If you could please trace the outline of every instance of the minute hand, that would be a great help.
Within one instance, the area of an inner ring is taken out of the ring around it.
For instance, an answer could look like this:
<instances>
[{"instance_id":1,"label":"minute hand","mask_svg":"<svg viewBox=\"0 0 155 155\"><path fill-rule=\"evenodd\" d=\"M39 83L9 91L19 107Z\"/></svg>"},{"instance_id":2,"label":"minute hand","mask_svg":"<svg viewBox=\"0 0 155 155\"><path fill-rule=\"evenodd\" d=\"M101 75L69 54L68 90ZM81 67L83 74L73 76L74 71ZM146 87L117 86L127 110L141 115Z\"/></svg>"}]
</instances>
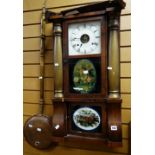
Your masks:
<instances>
[{"instance_id":1,"label":"minute hand","mask_svg":"<svg viewBox=\"0 0 155 155\"><path fill-rule=\"evenodd\" d=\"M77 39L81 39L79 38L73 38L72 41L76 40Z\"/></svg>"}]
</instances>

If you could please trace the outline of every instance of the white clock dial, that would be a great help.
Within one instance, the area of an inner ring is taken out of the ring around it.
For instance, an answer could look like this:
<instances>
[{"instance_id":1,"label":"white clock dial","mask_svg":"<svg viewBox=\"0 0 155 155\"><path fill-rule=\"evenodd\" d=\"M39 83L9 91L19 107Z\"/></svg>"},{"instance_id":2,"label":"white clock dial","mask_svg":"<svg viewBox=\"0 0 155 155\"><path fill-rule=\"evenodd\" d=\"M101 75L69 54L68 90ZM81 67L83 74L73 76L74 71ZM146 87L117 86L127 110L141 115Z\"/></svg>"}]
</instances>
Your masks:
<instances>
[{"instance_id":1,"label":"white clock dial","mask_svg":"<svg viewBox=\"0 0 155 155\"><path fill-rule=\"evenodd\" d=\"M100 21L94 21L92 22L78 23L74 24L70 24L68 30L68 41L69 55L76 55L93 54L97 54L101 53L101 25Z\"/></svg>"}]
</instances>

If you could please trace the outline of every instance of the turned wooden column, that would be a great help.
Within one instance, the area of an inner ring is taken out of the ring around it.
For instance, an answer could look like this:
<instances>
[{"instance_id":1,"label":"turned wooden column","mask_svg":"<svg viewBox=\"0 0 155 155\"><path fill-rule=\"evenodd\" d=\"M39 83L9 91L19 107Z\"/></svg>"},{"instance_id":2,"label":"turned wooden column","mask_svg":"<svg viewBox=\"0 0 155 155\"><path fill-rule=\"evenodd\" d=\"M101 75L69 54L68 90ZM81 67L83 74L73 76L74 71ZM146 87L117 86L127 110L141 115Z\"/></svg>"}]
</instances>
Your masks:
<instances>
[{"instance_id":1,"label":"turned wooden column","mask_svg":"<svg viewBox=\"0 0 155 155\"><path fill-rule=\"evenodd\" d=\"M109 16L108 24L109 32L108 56L108 93L107 106L108 112L107 110L108 120L108 132L107 130L109 140L115 142L120 142L120 146L121 145L122 137L121 115L121 105L122 101L120 97L120 30L120 12L112 12ZM109 146L111 145L109 141Z\"/></svg>"},{"instance_id":2,"label":"turned wooden column","mask_svg":"<svg viewBox=\"0 0 155 155\"><path fill-rule=\"evenodd\" d=\"M111 16L110 16L108 24L109 28L109 37L108 54L108 86L109 86L108 93L109 98L119 98L120 96L120 55L119 32L119 15L118 13Z\"/></svg>"},{"instance_id":3,"label":"turned wooden column","mask_svg":"<svg viewBox=\"0 0 155 155\"><path fill-rule=\"evenodd\" d=\"M61 24L59 23L54 23L54 97L57 98L62 98L63 96L63 73L62 58L62 31Z\"/></svg>"}]
</instances>

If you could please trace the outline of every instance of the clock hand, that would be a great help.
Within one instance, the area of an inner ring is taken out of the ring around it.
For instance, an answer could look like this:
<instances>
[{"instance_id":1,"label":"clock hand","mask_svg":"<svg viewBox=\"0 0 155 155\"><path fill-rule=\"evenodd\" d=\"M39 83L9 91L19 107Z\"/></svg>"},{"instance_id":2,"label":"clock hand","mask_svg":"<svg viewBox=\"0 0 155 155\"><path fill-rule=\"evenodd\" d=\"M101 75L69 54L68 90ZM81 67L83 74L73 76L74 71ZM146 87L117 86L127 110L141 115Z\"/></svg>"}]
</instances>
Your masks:
<instances>
[{"instance_id":1,"label":"clock hand","mask_svg":"<svg viewBox=\"0 0 155 155\"><path fill-rule=\"evenodd\" d=\"M73 41L77 39L81 39L79 38L74 38L70 41Z\"/></svg>"}]
</instances>

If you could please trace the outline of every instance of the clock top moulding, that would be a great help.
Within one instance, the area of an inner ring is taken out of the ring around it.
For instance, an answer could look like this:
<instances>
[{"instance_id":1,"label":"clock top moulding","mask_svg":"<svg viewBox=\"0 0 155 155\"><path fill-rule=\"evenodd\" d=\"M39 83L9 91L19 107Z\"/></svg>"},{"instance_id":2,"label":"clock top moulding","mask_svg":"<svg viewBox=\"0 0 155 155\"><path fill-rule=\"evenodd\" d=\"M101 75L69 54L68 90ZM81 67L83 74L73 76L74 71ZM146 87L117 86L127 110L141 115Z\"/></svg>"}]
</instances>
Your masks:
<instances>
[{"instance_id":1,"label":"clock top moulding","mask_svg":"<svg viewBox=\"0 0 155 155\"><path fill-rule=\"evenodd\" d=\"M120 97L120 79L119 52L120 54L119 47L119 42L120 14L121 10L125 7L125 3L121 0L107 0L102 2L89 5L73 9L62 11L60 13L56 13L47 11L46 14L46 19L48 23L53 23L54 41L54 96L53 100L54 106L53 121L53 141L59 142L63 142L69 146L83 148L94 149L98 149L105 145L110 146L121 146L122 142L121 143L122 138L121 121L121 103L122 101ZM62 29L62 23L67 20L71 20L76 19L77 21L82 19L89 18L95 18L100 17L105 15L107 18L107 31L108 35L106 40L107 42L107 69L108 69L107 73L108 79L107 81L108 85L107 96L103 96L102 100L96 100L86 97L86 99L82 98L82 101L86 103L91 102L90 104L97 102L104 102L106 106L106 111L107 115L106 118L107 120L106 134L105 138L93 137L88 137L86 138L83 136L68 134L67 123L66 124L68 118L67 111L68 111L66 103L69 102L76 102L74 101L80 102L77 98L76 100L69 98L65 98L64 93L64 88L63 84L64 80L63 73L63 63L62 58L63 60ZM113 132L112 127L115 128Z\"/></svg>"},{"instance_id":2,"label":"clock top moulding","mask_svg":"<svg viewBox=\"0 0 155 155\"><path fill-rule=\"evenodd\" d=\"M107 12L119 12L123 9L124 9L126 5L124 1L123 3L123 0L106 0L102 2L95 3L81 7L78 7L74 9L70 9L62 11L59 13L57 13L49 11L46 12L46 20L49 22L59 22L64 19L78 18L90 16L96 16L101 14L105 14ZM81 12L82 14L82 15L80 14Z\"/></svg>"}]
</instances>

